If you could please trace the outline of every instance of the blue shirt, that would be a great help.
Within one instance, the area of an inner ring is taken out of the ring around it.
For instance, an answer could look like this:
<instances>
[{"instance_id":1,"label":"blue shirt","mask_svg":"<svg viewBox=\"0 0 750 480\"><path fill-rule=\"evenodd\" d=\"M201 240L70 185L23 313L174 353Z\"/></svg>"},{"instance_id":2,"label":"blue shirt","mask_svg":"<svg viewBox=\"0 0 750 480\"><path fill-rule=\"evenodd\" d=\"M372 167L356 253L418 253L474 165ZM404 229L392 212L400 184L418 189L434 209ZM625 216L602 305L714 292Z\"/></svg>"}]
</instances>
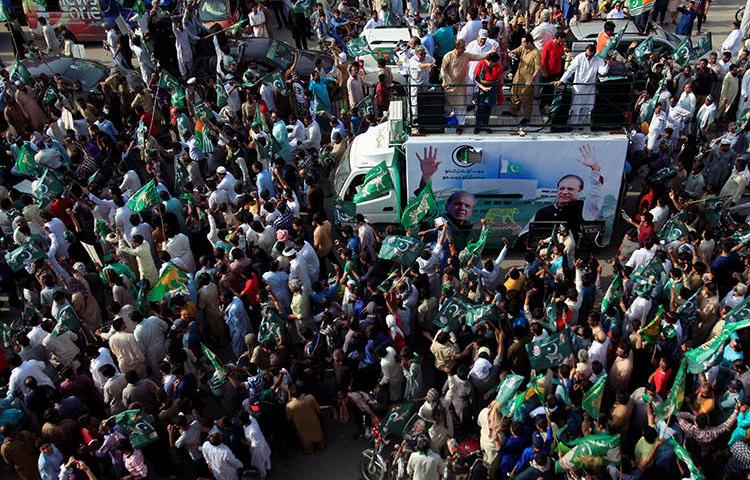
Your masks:
<instances>
[{"instance_id":1,"label":"blue shirt","mask_svg":"<svg viewBox=\"0 0 750 480\"><path fill-rule=\"evenodd\" d=\"M102 132L106 134L115 142L118 134L117 130L111 121L106 119L100 121L98 120L94 122L94 123Z\"/></svg>"},{"instance_id":2,"label":"blue shirt","mask_svg":"<svg viewBox=\"0 0 750 480\"><path fill-rule=\"evenodd\" d=\"M681 7L676 8L681 14L676 30L676 35L691 35L692 30L694 21L697 15L696 9L691 10Z\"/></svg>"},{"instance_id":3,"label":"blue shirt","mask_svg":"<svg viewBox=\"0 0 750 480\"><path fill-rule=\"evenodd\" d=\"M435 43L434 36L428 33L420 38L421 44L427 51L429 55L434 57Z\"/></svg>"},{"instance_id":4,"label":"blue shirt","mask_svg":"<svg viewBox=\"0 0 750 480\"><path fill-rule=\"evenodd\" d=\"M273 180L272 175L269 171L263 170L257 174L256 179L256 187L259 194L265 189L269 191L271 197L275 197L275 188Z\"/></svg>"},{"instance_id":5,"label":"blue shirt","mask_svg":"<svg viewBox=\"0 0 750 480\"><path fill-rule=\"evenodd\" d=\"M333 112L333 109L326 85L329 83L335 83L335 80L329 77L320 77L318 81L310 80L309 89L312 93L313 97L316 101L316 110L319 111Z\"/></svg>"},{"instance_id":6,"label":"blue shirt","mask_svg":"<svg viewBox=\"0 0 750 480\"><path fill-rule=\"evenodd\" d=\"M57 480L60 474L61 466L64 460L62 455L58 449L54 444L50 444L52 449L51 455L40 453L38 461L38 467L40 476L42 480Z\"/></svg>"}]
</instances>

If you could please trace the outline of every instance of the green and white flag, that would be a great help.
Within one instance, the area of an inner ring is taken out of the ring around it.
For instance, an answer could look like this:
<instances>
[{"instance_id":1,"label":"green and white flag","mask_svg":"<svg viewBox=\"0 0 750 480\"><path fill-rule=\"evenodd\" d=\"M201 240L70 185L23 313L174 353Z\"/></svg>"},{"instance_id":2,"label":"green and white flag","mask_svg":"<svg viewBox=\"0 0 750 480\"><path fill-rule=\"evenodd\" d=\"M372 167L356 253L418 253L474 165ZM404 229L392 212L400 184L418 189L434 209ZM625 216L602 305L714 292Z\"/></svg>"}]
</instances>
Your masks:
<instances>
[{"instance_id":1,"label":"green and white flag","mask_svg":"<svg viewBox=\"0 0 750 480\"><path fill-rule=\"evenodd\" d=\"M288 95L288 91L285 80L280 71L275 71L265 76L263 81L272 87L272 89L281 95L285 96Z\"/></svg>"},{"instance_id":2,"label":"green and white flag","mask_svg":"<svg viewBox=\"0 0 750 480\"><path fill-rule=\"evenodd\" d=\"M387 260L392 260L406 267L410 267L421 253L424 249L424 244L416 238L403 236L391 235L384 239L378 256L382 259Z\"/></svg>"},{"instance_id":3,"label":"green and white flag","mask_svg":"<svg viewBox=\"0 0 750 480\"><path fill-rule=\"evenodd\" d=\"M34 185L32 189L34 197L40 206L45 207L54 199L60 196L65 189L65 179L62 173L48 168L45 168L44 172L40 178L33 183Z\"/></svg>"},{"instance_id":4,"label":"green and white flag","mask_svg":"<svg viewBox=\"0 0 750 480\"><path fill-rule=\"evenodd\" d=\"M346 224L350 224L356 222L356 205L352 202L340 199L335 199L333 206L333 216L335 224L340 227Z\"/></svg>"},{"instance_id":5,"label":"green and white flag","mask_svg":"<svg viewBox=\"0 0 750 480\"><path fill-rule=\"evenodd\" d=\"M470 254L475 255L481 254L486 244L488 238L489 230L488 226L483 226L478 239L474 242L470 242L467 244L466 249Z\"/></svg>"},{"instance_id":6,"label":"green and white flag","mask_svg":"<svg viewBox=\"0 0 750 480\"><path fill-rule=\"evenodd\" d=\"M654 413L657 418L667 421L672 414L680 409L684 400L687 369L687 362L684 358L680 364L670 391L664 401L654 409Z\"/></svg>"},{"instance_id":7,"label":"green and white flag","mask_svg":"<svg viewBox=\"0 0 750 480\"><path fill-rule=\"evenodd\" d=\"M561 364L565 358L571 355L572 349L570 330L566 328L546 337L526 344L526 349L532 369L541 371L547 368L556 366Z\"/></svg>"},{"instance_id":8,"label":"green and white flag","mask_svg":"<svg viewBox=\"0 0 750 480\"><path fill-rule=\"evenodd\" d=\"M369 45L366 38L362 37L358 37L347 42L346 47L348 55L354 57L363 56L372 54L372 50Z\"/></svg>"},{"instance_id":9,"label":"green and white flag","mask_svg":"<svg viewBox=\"0 0 750 480\"><path fill-rule=\"evenodd\" d=\"M705 475L698 469L687 450L682 445L672 438L670 438L667 442L673 449L673 451L678 460L684 463L688 470L689 474L691 480L706 480Z\"/></svg>"},{"instance_id":10,"label":"green and white flag","mask_svg":"<svg viewBox=\"0 0 750 480\"><path fill-rule=\"evenodd\" d=\"M636 16L649 11L653 9L655 0L628 0L627 7L628 5L628 11L631 16Z\"/></svg>"},{"instance_id":11,"label":"green and white flag","mask_svg":"<svg viewBox=\"0 0 750 480\"><path fill-rule=\"evenodd\" d=\"M565 473L570 471L581 472L602 471L610 464L618 465L621 461L620 438L619 434L614 435L602 434L589 435L572 441L567 444L572 447L568 452L561 456L559 461L555 464L555 471L558 473Z\"/></svg>"},{"instance_id":12,"label":"green and white flag","mask_svg":"<svg viewBox=\"0 0 750 480\"><path fill-rule=\"evenodd\" d=\"M646 123L651 123L653 115L659 102L660 95L666 86L666 77L662 77L662 78L656 91L652 97L647 104L647 107L640 115L638 120L639 124Z\"/></svg>"},{"instance_id":13,"label":"green and white flag","mask_svg":"<svg viewBox=\"0 0 750 480\"><path fill-rule=\"evenodd\" d=\"M464 298L457 294L445 299L441 305L437 315L433 320L433 324L441 329L446 328L450 331L454 332L458 332L466 317L467 307L467 303Z\"/></svg>"},{"instance_id":14,"label":"green and white flag","mask_svg":"<svg viewBox=\"0 0 750 480\"><path fill-rule=\"evenodd\" d=\"M153 179L142 187L128 200L127 205L133 213L139 213L158 204L160 201L156 187L156 183Z\"/></svg>"},{"instance_id":15,"label":"green and white flag","mask_svg":"<svg viewBox=\"0 0 750 480\"><path fill-rule=\"evenodd\" d=\"M10 72L10 80L15 81L19 80L24 82L29 80L31 78L31 74L27 68L18 60L15 60L12 68Z\"/></svg>"},{"instance_id":16,"label":"green and white flag","mask_svg":"<svg viewBox=\"0 0 750 480\"><path fill-rule=\"evenodd\" d=\"M134 448L140 449L158 440L158 435L149 417L141 409L134 409L130 410L126 410L114 416L116 424L122 427L131 443Z\"/></svg>"},{"instance_id":17,"label":"green and white flag","mask_svg":"<svg viewBox=\"0 0 750 480\"><path fill-rule=\"evenodd\" d=\"M617 46L620 42L627 26L627 22L623 27L621 31L617 33L610 38L605 46L601 51L596 54L596 56L601 58L606 59L610 52L616 49Z\"/></svg>"},{"instance_id":18,"label":"green and white flag","mask_svg":"<svg viewBox=\"0 0 750 480\"><path fill-rule=\"evenodd\" d=\"M209 381L210 386L212 391L218 391L228 380L227 373L225 369L218 358L205 344L201 343L200 345L201 351L213 368L214 372Z\"/></svg>"},{"instance_id":19,"label":"green and white flag","mask_svg":"<svg viewBox=\"0 0 750 480\"><path fill-rule=\"evenodd\" d=\"M524 381L522 376L510 373L506 375L498 386L495 401L498 402L498 408L503 416L507 415L511 413L511 406L513 397Z\"/></svg>"},{"instance_id":20,"label":"green and white flag","mask_svg":"<svg viewBox=\"0 0 750 480\"><path fill-rule=\"evenodd\" d=\"M521 163L506 160L502 158L501 163L500 173L502 174L517 175L522 173L523 169L523 164Z\"/></svg>"},{"instance_id":21,"label":"green and white flag","mask_svg":"<svg viewBox=\"0 0 750 480\"><path fill-rule=\"evenodd\" d=\"M276 342L283 335L283 328L285 323L284 319L277 309L269 304L262 306L261 313L261 321L258 334L258 341L262 344L268 341Z\"/></svg>"},{"instance_id":22,"label":"green and white flag","mask_svg":"<svg viewBox=\"0 0 750 480\"><path fill-rule=\"evenodd\" d=\"M683 236L688 235L688 230L684 223L686 219L686 215L682 213L678 213L669 218L664 224L657 234L657 237L667 243L671 243L678 240Z\"/></svg>"},{"instance_id":23,"label":"green and white flag","mask_svg":"<svg viewBox=\"0 0 750 480\"><path fill-rule=\"evenodd\" d=\"M677 65L683 67L687 64L691 57L691 53L690 42L689 37L685 37L684 39L672 53L672 58Z\"/></svg>"},{"instance_id":24,"label":"green and white flag","mask_svg":"<svg viewBox=\"0 0 750 480\"><path fill-rule=\"evenodd\" d=\"M415 402L403 402L392 405L380 425L380 436L387 437L393 435L400 437L412 416L415 406Z\"/></svg>"},{"instance_id":25,"label":"green and white flag","mask_svg":"<svg viewBox=\"0 0 750 480\"><path fill-rule=\"evenodd\" d=\"M637 284L644 282L648 282L652 276L655 280L655 284L661 285L663 277L666 273L662 263L658 257L654 256L650 261L642 265L632 272L631 279L632 281Z\"/></svg>"},{"instance_id":26,"label":"green and white flag","mask_svg":"<svg viewBox=\"0 0 750 480\"><path fill-rule=\"evenodd\" d=\"M374 99L372 95L366 95L363 99L354 106L358 111L362 115L375 115L375 110Z\"/></svg>"},{"instance_id":27,"label":"green and white flag","mask_svg":"<svg viewBox=\"0 0 750 480\"><path fill-rule=\"evenodd\" d=\"M653 37L648 37L637 45L634 50L633 53L634 58L638 61L643 61L648 58L653 51Z\"/></svg>"},{"instance_id":28,"label":"green and white flag","mask_svg":"<svg viewBox=\"0 0 750 480\"><path fill-rule=\"evenodd\" d=\"M48 106L53 104L58 100L59 96L57 92L51 87L48 87L44 95L42 102L44 105Z\"/></svg>"},{"instance_id":29,"label":"green and white flag","mask_svg":"<svg viewBox=\"0 0 750 480\"><path fill-rule=\"evenodd\" d=\"M712 49L712 36L711 32L708 32L697 42L693 49L691 57L693 59L699 58L713 50Z\"/></svg>"},{"instance_id":30,"label":"green and white flag","mask_svg":"<svg viewBox=\"0 0 750 480\"><path fill-rule=\"evenodd\" d=\"M173 264L170 261L160 276L155 285L153 285L148 298L149 302L162 302L168 295L172 296L176 294L184 294L188 292L188 284L189 280L188 275Z\"/></svg>"},{"instance_id":31,"label":"green and white flag","mask_svg":"<svg viewBox=\"0 0 750 480\"><path fill-rule=\"evenodd\" d=\"M602 403L607 376L606 373L600 377L584 395L582 401L582 409L594 420L598 420L601 410Z\"/></svg>"},{"instance_id":32,"label":"green and white flag","mask_svg":"<svg viewBox=\"0 0 750 480\"><path fill-rule=\"evenodd\" d=\"M638 330L638 333L645 343L656 343L658 340L661 333L661 321L664 311L663 305L660 305L654 318L646 325Z\"/></svg>"},{"instance_id":33,"label":"green and white flag","mask_svg":"<svg viewBox=\"0 0 750 480\"><path fill-rule=\"evenodd\" d=\"M15 167L18 172L25 175L34 176L38 175L39 167L35 159L35 152L25 143L18 151L17 157L15 163Z\"/></svg>"},{"instance_id":34,"label":"green and white flag","mask_svg":"<svg viewBox=\"0 0 750 480\"><path fill-rule=\"evenodd\" d=\"M357 204L384 196L391 191L395 190L393 181L385 160L368 171L360 188L353 198L353 202Z\"/></svg>"},{"instance_id":35,"label":"green and white flag","mask_svg":"<svg viewBox=\"0 0 750 480\"><path fill-rule=\"evenodd\" d=\"M170 102L172 106L178 109L182 109L186 108L186 95L184 89L180 87L175 88L171 95Z\"/></svg>"},{"instance_id":36,"label":"green and white flag","mask_svg":"<svg viewBox=\"0 0 750 480\"><path fill-rule=\"evenodd\" d=\"M431 220L437 215L438 211L437 204L432 189L430 180L424 187L420 193L415 197L410 199L402 214L401 221L402 226L407 230L418 225L423 219Z\"/></svg>"},{"instance_id":37,"label":"green and white flag","mask_svg":"<svg viewBox=\"0 0 750 480\"><path fill-rule=\"evenodd\" d=\"M623 283L621 273L618 271L613 278L602 300L600 313L604 313L613 305L617 305L622 297Z\"/></svg>"},{"instance_id":38,"label":"green and white flag","mask_svg":"<svg viewBox=\"0 0 750 480\"><path fill-rule=\"evenodd\" d=\"M481 321L488 321L491 319L496 319L498 312L497 307L492 303L483 303L481 304L467 303L466 308L466 317L465 321L468 326L473 326L477 324Z\"/></svg>"},{"instance_id":39,"label":"green and white flag","mask_svg":"<svg viewBox=\"0 0 750 480\"><path fill-rule=\"evenodd\" d=\"M720 334L712 338L697 348L688 351L685 355L687 363L688 372L695 374L702 373L720 361L725 344L731 336L736 331L750 326L750 319L747 319L748 303L749 297L726 314L725 318L730 319L734 318L738 315L746 318L740 321L727 322Z\"/></svg>"},{"instance_id":40,"label":"green and white flag","mask_svg":"<svg viewBox=\"0 0 750 480\"><path fill-rule=\"evenodd\" d=\"M165 89L172 90L181 88L179 81L166 70L162 70L162 71L159 77L159 82L158 87Z\"/></svg>"},{"instance_id":41,"label":"green and white flag","mask_svg":"<svg viewBox=\"0 0 750 480\"><path fill-rule=\"evenodd\" d=\"M35 260L48 258L47 254L33 241L30 240L15 249L5 254L5 259L8 266L13 272L17 272L28 266L32 265Z\"/></svg>"}]
</instances>

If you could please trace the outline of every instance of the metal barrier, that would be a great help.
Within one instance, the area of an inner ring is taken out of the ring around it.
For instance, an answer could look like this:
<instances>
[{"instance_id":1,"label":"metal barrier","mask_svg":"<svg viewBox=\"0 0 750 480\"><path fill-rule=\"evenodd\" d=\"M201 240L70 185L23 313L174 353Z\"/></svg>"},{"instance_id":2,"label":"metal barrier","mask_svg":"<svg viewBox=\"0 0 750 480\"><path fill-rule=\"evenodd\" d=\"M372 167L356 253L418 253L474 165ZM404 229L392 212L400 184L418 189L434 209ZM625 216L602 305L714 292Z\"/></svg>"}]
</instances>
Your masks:
<instances>
[{"instance_id":1,"label":"metal barrier","mask_svg":"<svg viewBox=\"0 0 750 480\"><path fill-rule=\"evenodd\" d=\"M596 130L619 130L627 125L635 101L632 81L626 77L610 77L594 84L580 85L584 88L573 88L577 85L572 83L556 85L550 82L539 82L531 84L502 84L503 103L499 105L494 102L475 93L480 89L473 84L450 85L432 84L415 85L410 82L404 89L405 118L408 127L428 133L437 133L456 129L471 128L490 131L515 130L521 125L532 129L562 131L578 128Z\"/></svg>"}]
</instances>

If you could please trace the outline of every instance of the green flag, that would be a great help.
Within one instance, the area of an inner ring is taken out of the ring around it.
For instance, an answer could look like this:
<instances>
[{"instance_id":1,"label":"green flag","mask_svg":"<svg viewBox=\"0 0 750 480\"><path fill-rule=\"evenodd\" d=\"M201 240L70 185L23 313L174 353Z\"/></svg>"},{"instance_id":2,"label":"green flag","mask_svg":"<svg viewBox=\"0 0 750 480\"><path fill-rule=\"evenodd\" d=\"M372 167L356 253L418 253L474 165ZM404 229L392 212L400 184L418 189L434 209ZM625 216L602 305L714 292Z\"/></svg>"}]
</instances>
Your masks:
<instances>
[{"instance_id":1,"label":"green flag","mask_svg":"<svg viewBox=\"0 0 750 480\"><path fill-rule=\"evenodd\" d=\"M137 12L139 14L143 14L146 10L146 6L143 0L136 0L133 6L133 10Z\"/></svg>"},{"instance_id":2,"label":"green flag","mask_svg":"<svg viewBox=\"0 0 750 480\"><path fill-rule=\"evenodd\" d=\"M466 324L471 327L483 320L495 319L498 313L497 308L493 303L482 303L482 304L466 303Z\"/></svg>"},{"instance_id":3,"label":"green flag","mask_svg":"<svg viewBox=\"0 0 750 480\"><path fill-rule=\"evenodd\" d=\"M258 340L261 344L267 341L271 341L275 343L283 335L284 319L277 309L269 304L261 306L261 321L258 334Z\"/></svg>"},{"instance_id":4,"label":"green flag","mask_svg":"<svg viewBox=\"0 0 750 480\"><path fill-rule=\"evenodd\" d=\"M522 173L523 169L523 164L518 162L509 161L502 158L501 163L500 173L503 174L514 175L518 175Z\"/></svg>"},{"instance_id":5,"label":"green flag","mask_svg":"<svg viewBox=\"0 0 750 480\"><path fill-rule=\"evenodd\" d=\"M650 261L637 268L631 275L631 280L637 284L644 282L648 282L652 276L655 280L655 284L662 285L662 276L666 273L661 261L658 257L654 256Z\"/></svg>"},{"instance_id":6,"label":"green flag","mask_svg":"<svg viewBox=\"0 0 750 480\"><path fill-rule=\"evenodd\" d=\"M134 409L130 410L126 410L114 416L116 424L123 428L127 437L134 448L140 449L158 440L158 435L149 417L141 409Z\"/></svg>"},{"instance_id":7,"label":"green flag","mask_svg":"<svg viewBox=\"0 0 750 480\"><path fill-rule=\"evenodd\" d=\"M621 461L620 440L620 434L612 435L602 433L590 435L568 442L572 448L567 453L561 456L555 467L556 473L563 473L567 471L585 472L598 471L602 471L607 465L612 464L618 465Z\"/></svg>"},{"instance_id":8,"label":"green flag","mask_svg":"<svg viewBox=\"0 0 750 480\"><path fill-rule=\"evenodd\" d=\"M507 415L511 413L511 401L515 393L522 384L523 380L522 376L514 374L507 374L498 386L495 401L498 402L498 408L503 416Z\"/></svg>"},{"instance_id":9,"label":"green flag","mask_svg":"<svg viewBox=\"0 0 750 480\"><path fill-rule=\"evenodd\" d=\"M721 359L725 343L736 331L750 326L750 318L746 318L740 321L730 322L726 323L721 333L706 342L700 346L687 352L685 356L687 363L688 372L695 374L701 373L712 367ZM743 316L747 315L749 296L739 305L726 314L726 319L736 318L735 315L739 313Z\"/></svg>"},{"instance_id":10,"label":"green flag","mask_svg":"<svg viewBox=\"0 0 750 480\"><path fill-rule=\"evenodd\" d=\"M660 95L666 86L666 77L662 77L662 78L656 91L652 97L649 101L646 108L639 116L638 120L639 124L646 123L651 123L653 115L659 102Z\"/></svg>"},{"instance_id":11,"label":"green flag","mask_svg":"<svg viewBox=\"0 0 750 480\"><path fill-rule=\"evenodd\" d=\"M479 237L476 242L469 242L466 247L466 249L470 254L475 255L480 254L485 246L487 241L489 230L488 226L483 226Z\"/></svg>"},{"instance_id":12,"label":"green flag","mask_svg":"<svg viewBox=\"0 0 750 480\"><path fill-rule=\"evenodd\" d=\"M71 304L67 303L56 312L55 319L58 325L63 327L68 330L77 331L81 328L81 322L78 314Z\"/></svg>"},{"instance_id":13,"label":"green flag","mask_svg":"<svg viewBox=\"0 0 750 480\"><path fill-rule=\"evenodd\" d=\"M671 389L666 398L660 405L655 408L654 413L657 418L667 421L672 414L680 409L684 400L687 369L687 361L683 359L675 376Z\"/></svg>"},{"instance_id":14,"label":"green flag","mask_svg":"<svg viewBox=\"0 0 750 480\"><path fill-rule=\"evenodd\" d=\"M45 207L54 199L60 196L65 189L65 179L63 174L57 171L47 168L45 168L44 172L40 178L34 182L33 191L34 198L35 198L40 206Z\"/></svg>"},{"instance_id":15,"label":"green flag","mask_svg":"<svg viewBox=\"0 0 750 480\"><path fill-rule=\"evenodd\" d=\"M211 153L215 150L214 145L211 139L209 134L209 130L205 123L202 119L198 118L195 123L194 135L195 139L196 145L202 152L207 153Z\"/></svg>"},{"instance_id":16,"label":"green flag","mask_svg":"<svg viewBox=\"0 0 750 480\"><path fill-rule=\"evenodd\" d=\"M149 302L159 302L163 300L169 295L173 295L177 293L188 293L188 275L173 264L170 261L160 276L158 282L153 286L149 296Z\"/></svg>"},{"instance_id":17,"label":"green flag","mask_svg":"<svg viewBox=\"0 0 750 480\"><path fill-rule=\"evenodd\" d=\"M234 24L231 28L233 33L235 33L249 20L247 19L242 19Z\"/></svg>"},{"instance_id":18,"label":"green flag","mask_svg":"<svg viewBox=\"0 0 750 480\"><path fill-rule=\"evenodd\" d=\"M634 58L638 61L644 61L652 53L653 49L653 37L649 37L644 40L637 45L634 50L633 53Z\"/></svg>"},{"instance_id":19,"label":"green flag","mask_svg":"<svg viewBox=\"0 0 750 480\"><path fill-rule=\"evenodd\" d=\"M380 436L387 437L393 435L400 437L409 421L415 408L415 402L402 402L392 405L380 425Z\"/></svg>"},{"instance_id":20,"label":"green flag","mask_svg":"<svg viewBox=\"0 0 750 480\"><path fill-rule=\"evenodd\" d=\"M143 186L128 200L127 205L133 213L139 213L158 204L160 200L156 187L156 183L153 179Z\"/></svg>"},{"instance_id":21,"label":"green flag","mask_svg":"<svg viewBox=\"0 0 750 480\"><path fill-rule=\"evenodd\" d=\"M273 90L280 94L285 96L288 95L288 91L285 80L280 71L275 71L265 76L263 82L271 86Z\"/></svg>"},{"instance_id":22,"label":"green flag","mask_svg":"<svg viewBox=\"0 0 750 480\"><path fill-rule=\"evenodd\" d=\"M677 66L684 67L691 58L691 51L690 46L689 37L685 37L684 39L672 53L672 58Z\"/></svg>"},{"instance_id":23,"label":"green flag","mask_svg":"<svg viewBox=\"0 0 750 480\"><path fill-rule=\"evenodd\" d=\"M159 88L165 88L163 89L173 90L181 88L179 81L166 70L162 70L162 71L159 77L159 85L158 83Z\"/></svg>"},{"instance_id":24,"label":"green flag","mask_svg":"<svg viewBox=\"0 0 750 480\"><path fill-rule=\"evenodd\" d=\"M598 420L601 410L601 406L603 398L607 375L605 374L600 377L584 395L582 401L582 409L594 420Z\"/></svg>"},{"instance_id":25,"label":"green flag","mask_svg":"<svg viewBox=\"0 0 750 480\"><path fill-rule=\"evenodd\" d=\"M382 292L385 293L393 287L393 283L399 275L398 271L393 270L378 286L377 289Z\"/></svg>"},{"instance_id":26,"label":"green flag","mask_svg":"<svg viewBox=\"0 0 750 480\"><path fill-rule=\"evenodd\" d=\"M429 181L417 196L409 200L401 218L401 223L404 228L408 230L412 227L417 226L422 220L426 219L431 220L437 215L438 211L437 204L431 186L431 181Z\"/></svg>"},{"instance_id":27,"label":"green flag","mask_svg":"<svg viewBox=\"0 0 750 480\"><path fill-rule=\"evenodd\" d=\"M346 224L350 224L356 222L356 205L352 202L337 198L334 202L333 207L333 214L334 222L337 226L341 227Z\"/></svg>"},{"instance_id":28,"label":"green flag","mask_svg":"<svg viewBox=\"0 0 750 480\"><path fill-rule=\"evenodd\" d=\"M31 265L35 261L39 259L44 259L48 258L46 254L34 241L30 240L15 249L5 254L5 259L8 266L13 272L17 272L26 267Z\"/></svg>"},{"instance_id":29,"label":"green flag","mask_svg":"<svg viewBox=\"0 0 750 480\"><path fill-rule=\"evenodd\" d=\"M708 32L698 41L694 47L691 56L692 60L693 59L699 58L708 53L712 51L712 36L711 32Z\"/></svg>"},{"instance_id":30,"label":"green flag","mask_svg":"<svg viewBox=\"0 0 750 480\"><path fill-rule=\"evenodd\" d=\"M353 202L356 204L381 197L394 190L394 186L392 178L385 160L368 171L360 188L353 198Z\"/></svg>"},{"instance_id":31,"label":"green flag","mask_svg":"<svg viewBox=\"0 0 750 480\"><path fill-rule=\"evenodd\" d=\"M634 17L648 11L652 10L654 6L654 0L628 0L627 4L628 8L628 13Z\"/></svg>"},{"instance_id":32,"label":"green flag","mask_svg":"<svg viewBox=\"0 0 750 480\"><path fill-rule=\"evenodd\" d=\"M18 151L15 165L16 171L25 175L34 176L38 175L39 167L35 159L35 154L27 144L24 144Z\"/></svg>"},{"instance_id":33,"label":"green flag","mask_svg":"<svg viewBox=\"0 0 750 480\"><path fill-rule=\"evenodd\" d=\"M57 93L52 87L48 87L46 91L45 92L42 102L45 106L49 106L55 103L59 97Z\"/></svg>"},{"instance_id":34,"label":"green flag","mask_svg":"<svg viewBox=\"0 0 750 480\"><path fill-rule=\"evenodd\" d=\"M201 351L214 369L212 376L209 381L212 391L216 391L217 390L228 381L227 374L225 369L218 358L216 356L205 344L201 343L200 345Z\"/></svg>"},{"instance_id":35,"label":"green flag","mask_svg":"<svg viewBox=\"0 0 750 480\"><path fill-rule=\"evenodd\" d=\"M613 305L617 305L622 297L623 283L621 273L618 271L613 278L602 300L600 313L604 313Z\"/></svg>"},{"instance_id":36,"label":"green flag","mask_svg":"<svg viewBox=\"0 0 750 480\"><path fill-rule=\"evenodd\" d=\"M546 337L526 344L526 349L529 359L532 368L540 371L550 367L559 365L572 353L572 347L570 333L570 329L566 328Z\"/></svg>"},{"instance_id":37,"label":"green flag","mask_svg":"<svg viewBox=\"0 0 750 480\"><path fill-rule=\"evenodd\" d=\"M670 166L657 170L654 174L647 177L648 181L652 183L658 183L670 178L674 177L678 172L677 168Z\"/></svg>"},{"instance_id":38,"label":"green flag","mask_svg":"<svg viewBox=\"0 0 750 480\"><path fill-rule=\"evenodd\" d=\"M12 68L10 72L10 80L15 81L19 80L24 82L29 80L31 78L31 74L27 68L18 60L15 60Z\"/></svg>"},{"instance_id":39,"label":"green flag","mask_svg":"<svg viewBox=\"0 0 750 480\"><path fill-rule=\"evenodd\" d=\"M186 96L183 88L179 87L175 88L170 97L170 102L175 108L182 109L186 108Z\"/></svg>"},{"instance_id":40,"label":"green flag","mask_svg":"<svg viewBox=\"0 0 750 480\"><path fill-rule=\"evenodd\" d=\"M437 315L433 320L433 324L441 329L446 328L453 332L457 332L465 320L467 309L467 303L465 299L459 295L454 295L445 299L441 305Z\"/></svg>"},{"instance_id":41,"label":"green flag","mask_svg":"<svg viewBox=\"0 0 750 480\"><path fill-rule=\"evenodd\" d=\"M671 243L677 241L682 237L688 235L689 232L687 226L683 223L686 219L686 214L682 213L678 213L667 220L657 234L657 237L667 243Z\"/></svg>"},{"instance_id":42,"label":"green flag","mask_svg":"<svg viewBox=\"0 0 750 480\"><path fill-rule=\"evenodd\" d=\"M261 109L256 106L255 114L254 115L253 124L257 123L260 127L261 131L267 132L270 136L271 132L268 126L266 119L261 110Z\"/></svg>"},{"instance_id":43,"label":"green flag","mask_svg":"<svg viewBox=\"0 0 750 480\"><path fill-rule=\"evenodd\" d=\"M387 260L392 260L406 267L410 267L422 252L424 248L424 244L419 240L415 238L395 235L390 235L384 239L378 256L382 259Z\"/></svg>"},{"instance_id":44,"label":"green flag","mask_svg":"<svg viewBox=\"0 0 750 480\"><path fill-rule=\"evenodd\" d=\"M617 33L610 38L605 46L601 51L596 54L597 57L603 58L607 58L610 52L616 49L617 45L619 44L627 26L627 22L623 27L621 31Z\"/></svg>"},{"instance_id":45,"label":"green flag","mask_svg":"<svg viewBox=\"0 0 750 480\"><path fill-rule=\"evenodd\" d=\"M366 95L363 99L354 106L362 116L371 115L375 115L375 110L374 99L372 95Z\"/></svg>"},{"instance_id":46,"label":"green flag","mask_svg":"<svg viewBox=\"0 0 750 480\"><path fill-rule=\"evenodd\" d=\"M373 53L366 38L362 37L357 37L347 42L346 47L348 55L354 57L369 55Z\"/></svg>"},{"instance_id":47,"label":"green flag","mask_svg":"<svg viewBox=\"0 0 750 480\"><path fill-rule=\"evenodd\" d=\"M706 478L704 474L700 471L685 448L671 437L667 442L673 449L673 451L678 460L684 463L688 470L690 475L689 474L691 480L705 480Z\"/></svg>"},{"instance_id":48,"label":"green flag","mask_svg":"<svg viewBox=\"0 0 750 480\"><path fill-rule=\"evenodd\" d=\"M645 343L655 343L658 341L661 330L661 321L664 311L663 305L660 305L654 318L646 325L640 328L638 332Z\"/></svg>"},{"instance_id":49,"label":"green flag","mask_svg":"<svg viewBox=\"0 0 750 480\"><path fill-rule=\"evenodd\" d=\"M271 42L269 50L266 55L267 59L274 60L281 59L282 61L287 62L291 59L293 53L293 49L285 43L280 41Z\"/></svg>"}]
</instances>

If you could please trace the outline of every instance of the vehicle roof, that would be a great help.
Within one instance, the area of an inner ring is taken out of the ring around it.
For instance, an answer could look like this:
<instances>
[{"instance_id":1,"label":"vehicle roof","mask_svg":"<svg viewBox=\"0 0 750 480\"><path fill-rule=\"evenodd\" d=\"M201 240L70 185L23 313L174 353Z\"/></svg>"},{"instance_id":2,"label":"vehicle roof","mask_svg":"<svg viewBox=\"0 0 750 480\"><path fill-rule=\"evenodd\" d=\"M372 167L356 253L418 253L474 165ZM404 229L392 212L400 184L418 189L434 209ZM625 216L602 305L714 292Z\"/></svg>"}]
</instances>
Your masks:
<instances>
[{"instance_id":1,"label":"vehicle roof","mask_svg":"<svg viewBox=\"0 0 750 480\"><path fill-rule=\"evenodd\" d=\"M366 38L371 48L379 48L377 47L389 48L393 47L399 41L407 41L416 34L413 33L411 28L405 27L379 27L372 29L368 29L362 32L360 36Z\"/></svg>"},{"instance_id":2,"label":"vehicle roof","mask_svg":"<svg viewBox=\"0 0 750 480\"><path fill-rule=\"evenodd\" d=\"M21 62L29 71L33 78L45 74L51 77L55 73L59 74L67 81L73 82L77 80L81 82L83 88L87 90L95 87L101 79L101 78L109 74L110 68L103 64L97 61L61 56L47 56L40 59L26 59Z\"/></svg>"},{"instance_id":3,"label":"vehicle roof","mask_svg":"<svg viewBox=\"0 0 750 480\"><path fill-rule=\"evenodd\" d=\"M625 35L629 38L636 37L647 37L637 27L632 20L624 19L612 19L610 20L594 20L587 22L571 22L570 31L577 41L595 40L599 33L603 31L603 26L606 21L612 21L615 25L615 31L620 32L625 26ZM652 22L653 29L649 36L662 38L666 38L666 34L662 28Z\"/></svg>"}]
</instances>

